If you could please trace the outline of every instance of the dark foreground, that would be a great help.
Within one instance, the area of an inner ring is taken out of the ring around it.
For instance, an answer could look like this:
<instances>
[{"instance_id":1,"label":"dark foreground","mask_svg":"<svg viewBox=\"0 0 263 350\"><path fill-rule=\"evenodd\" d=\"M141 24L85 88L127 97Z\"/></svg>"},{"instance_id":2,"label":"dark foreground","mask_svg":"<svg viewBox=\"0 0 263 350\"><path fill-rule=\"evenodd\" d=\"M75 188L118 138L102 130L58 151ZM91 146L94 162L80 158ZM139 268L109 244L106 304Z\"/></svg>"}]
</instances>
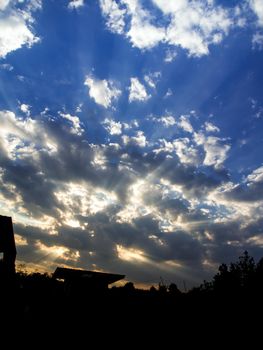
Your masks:
<instances>
[{"instance_id":1,"label":"dark foreground","mask_svg":"<svg viewBox=\"0 0 263 350\"><path fill-rule=\"evenodd\" d=\"M177 347L175 342L184 340L184 348L194 341L200 343L208 341L208 337L213 337L214 341L210 348L218 348L220 342L230 337L238 342L249 339L250 343L249 348L254 348L253 343L261 337L262 331L263 305L263 262L262 258L256 265L246 252L238 262L229 266L221 265L219 271L211 282L205 282L200 286L185 293L180 292L175 285L166 286L160 285L158 289L143 290L135 289L132 283L128 283L123 287L100 290L85 289L81 284L76 289L67 290L64 283L44 274L17 274L11 279L1 279L0 291L1 309L1 337L11 331L14 338L19 334L28 341L36 335L42 341L53 339L65 343L73 340L87 345L95 341L97 347L105 341L111 349L113 343L119 342L124 338L126 343L122 347L129 348L132 342L138 342L138 348L142 339L151 342L162 342L173 341L173 347Z\"/></svg>"}]
</instances>

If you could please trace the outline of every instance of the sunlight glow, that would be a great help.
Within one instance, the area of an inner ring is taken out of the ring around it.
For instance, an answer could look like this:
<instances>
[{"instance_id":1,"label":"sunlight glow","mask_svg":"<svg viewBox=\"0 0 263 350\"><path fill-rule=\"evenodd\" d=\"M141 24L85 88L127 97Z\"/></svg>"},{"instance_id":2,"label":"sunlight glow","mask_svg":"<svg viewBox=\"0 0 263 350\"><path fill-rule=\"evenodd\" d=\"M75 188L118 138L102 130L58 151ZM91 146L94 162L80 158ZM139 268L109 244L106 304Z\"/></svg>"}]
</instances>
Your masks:
<instances>
[{"instance_id":1,"label":"sunlight glow","mask_svg":"<svg viewBox=\"0 0 263 350\"><path fill-rule=\"evenodd\" d=\"M67 260L76 261L79 259L80 255L79 251L73 251L68 248L61 246L55 246L57 245L51 246L47 246L39 241L38 241L36 245L40 251L48 255L48 259L50 260L54 260L58 258L59 257L63 257L63 259L67 261Z\"/></svg>"},{"instance_id":2,"label":"sunlight glow","mask_svg":"<svg viewBox=\"0 0 263 350\"><path fill-rule=\"evenodd\" d=\"M64 222L73 227L82 227L75 218L75 215L81 215L85 216L89 214L95 214L103 210L110 205L117 203L117 197L115 193L107 191L101 188L96 188L81 184L82 183L70 183L64 185L64 188L54 194L57 198L67 209L64 213L61 212L61 216Z\"/></svg>"},{"instance_id":3,"label":"sunlight glow","mask_svg":"<svg viewBox=\"0 0 263 350\"><path fill-rule=\"evenodd\" d=\"M116 248L117 250L118 258L122 260L131 262L135 261L140 262L146 262L147 260L148 259L144 256L144 252L140 250L131 248L126 248L121 245L117 245Z\"/></svg>"}]
</instances>

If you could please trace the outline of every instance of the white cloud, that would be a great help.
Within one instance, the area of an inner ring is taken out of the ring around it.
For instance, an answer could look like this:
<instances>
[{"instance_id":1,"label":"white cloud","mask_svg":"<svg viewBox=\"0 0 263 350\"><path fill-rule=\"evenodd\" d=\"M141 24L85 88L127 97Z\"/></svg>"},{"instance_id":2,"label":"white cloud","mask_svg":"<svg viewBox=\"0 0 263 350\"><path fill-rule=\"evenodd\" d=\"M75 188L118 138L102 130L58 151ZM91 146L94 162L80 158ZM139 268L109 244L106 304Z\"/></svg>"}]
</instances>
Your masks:
<instances>
[{"instance_id":1,"label":"white cloud","mask_svg":"<svg viewBox=\"0 0 263 350\"><path fill-rule=\"evenodd\" d=\"M209 54L209 45L214 44L219 44L228 32L230 27L234 25L234 18L231 17L230 11L219 6L208 0L200 1L181 0L177 1L153 0L154 5L162 11L164 22L168 24L159 26L153 14L142 5L142 1L138 0L120 0L117 5L116 1L112 0L100 0L102 12L106 19L106 24L109 29L115 33L124 34L130 41L132 45L142 50L149 49L163 42L173 46L179 46L188 51L189 55L198 56ZM176 52L168 49L165 62L171 62L176 56Z\"/></svg>"},{"instance_id":2,"label":"white cloud","mask_svg":"<svg viewBox=\"0 0 263 350\"><path fill-rule=\"evenodd\" d=\"M257 32L253 35L252 40L252 45L253 49L259 48L257 49L262 50L263 50L263 34L259 32Z\"/></svg>"},{"instance_id":3,"label":"white cloud","mask_svg":"<svg viewBox=\"0 0 263 350\"><path fill-rule=\"evenodd\" d=\"M225 33L226 35L233 24L227 11L220 7L214 7L210 6L205 2L197 1L193 2L187 1L182 1L178 3L177 9L170 9L169 12L172 18L167 30L166 40L170 45L180 46L188 51L190 55L197 56L205 55L209 53L209 44L217 44L221 42ZM168 9L162 1L162 6L158 6L167 14Z\"/></svg>"},{"instance_id":4,"label":"white cloud","mask_svg":"<svg viewBox=\"0 0 263 350\"><path fill-rule=\"evenodd\" d=\"M171 63L176 58L177 54L177 52L173 50L169 49L166 51L166 55L164 61L167 63Z\"/></svg>"},{"instance_id":5,"label":"white cloud","mask_svg":"<svg viewBox=\"0 0 263 350\"><path fill-rule=\"evenodd\" d=\"M9 5L10 1L11 0L0 0L0 11L1 11L5 10L8 5Z\"/></svg>"},{"instance_id":6,"label":"white cloud","mask_svg":"<svg viewBox=\"0 0 263 350\"><path fill-rule=\"evenodd\" d=\"M21 104L20 106L20 110L28 116L30 116L30 107L32 106L25 104Z\"/></svg>"},{"instance_id":7,"label":"white cloud","mask_svg":"<svg viewBox=\"0 0 263 350\"><path fill-rule=\"evenodd\" d=\"M138 131L136 134L136 136L131 137L127 135L123 135L122 138L123 142L125 145L130 144L134 144L140 147L145 147L147 144L147 140L143 132L144 131Z\"/></svg>"},{"instance_id":8,"label":"white cloud","mask_svg":"<svg viewBox=\"0 0 263 350\"><path fill-rule=\"evenodd\" d=\"M144 79L147 84L152 88L155 89L156 87L156 85L158 81L161 76L161 72L155 72L144 76Z\"/></svg>"},{"instance_id":9,"label":"white cloud","mask_svg":"<svg viewBox=\"0 0 263 350\"><path fill-rule=\"evenodd\" d=\"M197 149L196 149L190 144L190 140L187 138L182 138L174 141L173 144L176 153L180 160L183 164L187 164L198 165L199 159L199 155Z\"/></svg>"},{"instance_id":10,"label":"white cloud","mask_svg":"<svg viewBox=\"0 0 263 350\"><path fill-rule=\"evenodd\" d=\"M173 95L173 93L171 89L169 87L165 95L164 94L164 98L167 98Z\"/></svg>"},{"instance_id":11,"label":"white cloud","mask_svg":"<svg viewBox=\"0 0 263 350\"><path fill-rule=\"evenodd\" d=\"M181 163L184 164L198 165L200 161L200 157L197 149L195 149L188 138L180 138L170 142L163 139L160 140L161 144L161 148L153 150L155 153L159 153L161 151L169 153L176 153Z\"/></svg>"},{"instance_id":12,"label":"white cloud","mask_svg":"<svg viewBox=\"0 0 263 350\"><path fill-rule=\"evenodd\" d=\"M5 1L1 1L0 6L2 12L0 20L0 57L4 58L7 54L20 48L25 45L30 47L34 44L39 41L39 38L34 35L31 27L33 20L32 16L30 11L36 9L30 7L26 10L22 11L16 10L8 6L9 2Z\"/></svg>"},{"instance_id":13,"label":"white cloud","mask_svg":"<svg viewBox=\"0 0 263 350\"><path fill-rule=\"evenodd\" d=\"M120 135L122 132L122 124L111 119L106 118L103 123L103 124L105 128L109 133L111 135Z\"/></svg>"},{"instance_id":14,"label":"white cloud","mask_svg":"<svg viewBox=\"0 0 263 350\"><path fill-rule=\"evenodd\" d=\"M90 76L87 76L84 85L87 85L89 88L89 93L90 97L94 99L97 104L101 105L106 108L111 107L112 101L117 99L121 94L121 91L115 87L112 81L102 80L100 80Z\"/></svg>"},{"instance_id":15,"label":"white cloud","mask_svg":"<svg viewBox=\"0 0 263 350\"><path fill-rule=\"evenodd\" d=\"M263 166L260 167L254 170L251 174L247 176L247 181L251 183L252 182L262 182L263 180Z\"/></svg>"},{"instance_id":16,"label":"white cloud","mask_svg":"<svg viewBox=\"0 0 263 350\"><path fill-rule=\"evenodd\" d=\"M68 7L70 9L78 8L84 6L84 0L73 0L69 2Z\"/></svg>"},{"instance_id":17,"label":"white cloud","mask_svg":"<svg viewBox=\"0 0 263 350\"><path fill-rule=\"evenodd\" d=\"M254 12L258 18L258 24L259 26L263 26L263 4L262 0L249 0L249 3L251 8Z\"/></svg>"},{"instance_id":18,"label":"white cloud","mask_svg":"<svg viewBox=\"0 0 263 350\"><path fill-rule=\"evenodd\" d=\"M44 142L44 137L40 134L38 126L36 122L30 118L22 119L18 118L13 112L9 111L0 111L0 120L1 128L0 143L1 147L9 158L12 159L22 158L31 155L38 155L35 151L36 145Z\"/></svg>"},{"instance_id":19,"label":"white cloud","mask_svg":"<svg viewBox=\"0 0 263 350\"><path fill-rule=\"evenodd\" d=\"M213 124L209 122L206 122L204 126L207 133L208 132L219 132L220 130L218 127Z\"/></svg>"},{"instance_id":20,"label":"white cloud","mask_svg":"<svg viewBox=\"0 0 263 350\"><path fill-rule=\"evenodd\" d=\"M100 5L102 12L102 13L106 18L106 24L107 26L112 32L120 34L123 33L125 25L124 16L126 12L126 10L121 9L119 5L113 0L100 0Z\"/></svg>"},{"instance_id":21,"label":"white cloud","mask_svg":"<svg viewBox=\"0 0 263 350\"><path fill-rule=\"evenodd\" d=\"M220 168L227 157L227 155L230 149L230 145L226 144L224 139L220 139L220 138L214 136L210 136L206 137L203 133L199 132L198 133L194 133L194 139L197 145L203 146L205 153L205 157L203 163L205 165L209 166L213 166L216 168Z\"/></svg>"},{"instance_id":22,"label":"white cloud","mask_svg":"<svg viewBox=\"0 0 263 350\"><path fill-rule=\"evenodd\" d=\"M144 101L148 100L151 96L152 95L148 95L144 85L142 85L138 79L134 77L130 79L130 83L131 82L129 89L130 92L129 97L129 102L136 101L136 100L140 101Z\"/></svg>"},{"instance_id":23,"label":"white cloud","mask_svg":"<svg viewBox=\"0 0 263 350\"><path fill-rule=\"evenodd\" d=\"M176 123L175 118L172 116L164 116L159 119L159 120L165 127L169 127L175 125Z\"/></svg>"},{"instance_id":24,"label":"white cloud","mask_svg":"<svg viewBox=\"0 0 263 350\"><path fill-rule=\"evenodd\" d=\"M38 10L42 8L42 0L32 0L28 3L27 4L27 9L30 11L34 11ZM23 0L17 0L21 3L22 3L25 1Z\"/></svg>"},{"instance_id":25,"label":"white cloud","mask_svg":"<svg viewBox=\"0 0 263 350\"><path fill-rule=\"evenodd\" d=\"M11 65L6 63L4 64L0 64L0 68L6 70L11 71L15 68Z\"/></svg>"},{"instance_id":26,"label":"white cloud","mask_svg":"<svg viewBox=\"0 0 263 350\"><path fill-rule=\"evenodd\" d=\"M181 116L180 119L179 123L178 121L178 126L182 128L185 131L191 133L193 132L193 128L189 120L189 117L187 116Z\"/></svg>"},{"instance_id":27,"label":"white cloud","mask_svg":"<svg viewBox=\"0 0 263 350\"><path fill-rule=\"evenodd\" d=\"M132 21L132 23L131 28L127 34L127 38L128 36L133 45L134 46L140 49L150 49L154 47L164 40L165 36L165 30L162 28L158 28L146 21L144 23L143 19L135 17Z\"/></svg>"},{"instance_id":28,"label":"white cloud","mask_svg":"<svg viewBox=\"0 0 263 350\"><path fill-rule=\"evenodd\" d=\"M67 113L67 114L59 112L60 116L70 121L72 125L70 130L72 134L74 134L79 135L79 136L83 134L84 130L81 126L81 124L80 120L77 116L73 116Z\"/></svg>"},{"instance_id":29,"label":"white cloud","mask_svg":"<svg viewBox=\"0 0 263 350\"><path fill-rule=\"evenodd\" d=\"M163 12L163 13L167 14L167 15L186 8L188 4L188 0L167 1L165 0L153 0L153 4L154 2Z\"/></svg>"},{"instance_id":30,"label":"white cloud","mask_svg":"<svg viewBox=\"0 0 263 350\"><path fill-rule=\"evenodd\" d=\"M161 27L157 27L151 23L151 14L140 5L140 1L136 0L121 0L127 7L127 12L131 17L130 30L125 34L130 40L133 46L142 49L150 49L158 44L165 39L165 29Z\"/></svg>"}]
</instances>

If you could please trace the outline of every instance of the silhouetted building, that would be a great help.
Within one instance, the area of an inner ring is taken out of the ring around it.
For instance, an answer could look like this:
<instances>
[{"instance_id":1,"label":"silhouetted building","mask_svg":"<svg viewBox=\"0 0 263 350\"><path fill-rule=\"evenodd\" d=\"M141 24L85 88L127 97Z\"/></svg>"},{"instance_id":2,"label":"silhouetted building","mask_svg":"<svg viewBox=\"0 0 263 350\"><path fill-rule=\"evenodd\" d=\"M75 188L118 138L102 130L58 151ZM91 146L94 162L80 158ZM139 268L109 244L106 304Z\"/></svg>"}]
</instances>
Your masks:
<instances>
[{"instance_id":1,"label":"silhouetted building","mask_svg":"<svg viewBox=\"0 0 263 350\"><path fill-rule=\"evenodd\" d=\"M53 274L53 278L58 279L64 280L66 290L67 294L79 293L83 294L83 292L101 292L108 289L108 285L123 279L125 275L106 273L91 271L84 270L80 269L75 269L58 267Z\"/></svg>"},{"instance_id":2,"label":"silhouetted building","mask_svg":"<svg viewBox=\"0 0 263 350\"><path fill-rule=\"evenodd\" d=\"M16 248L14 234L13 229L12 218L10 217L4 216L0 216L0 250L3 254L2 267L2 273L6 274L7 275L11 275L15 273Z\"/></svg>"}]
</instances>

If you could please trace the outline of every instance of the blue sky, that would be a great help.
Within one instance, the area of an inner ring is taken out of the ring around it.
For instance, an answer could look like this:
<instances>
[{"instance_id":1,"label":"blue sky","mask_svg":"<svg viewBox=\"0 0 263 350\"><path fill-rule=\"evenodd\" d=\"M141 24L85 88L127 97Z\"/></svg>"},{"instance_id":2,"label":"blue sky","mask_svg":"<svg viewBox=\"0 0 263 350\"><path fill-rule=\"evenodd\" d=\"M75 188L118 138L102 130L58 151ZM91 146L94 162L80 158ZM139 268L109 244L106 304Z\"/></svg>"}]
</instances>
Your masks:
<instances>
[{"instance_id":1,"label":"blue sky","mask_svg":"<svg viewBox=\"0 0 263 350\"><path fill-rule=\"evenodd\" d=\"M0 0L0 213L14 217L19 263L44 271L53 271L57 265L121 273L139 286L147 286L159 282L161 275L166 283L175 282L182 289L184 280L191 287L214 275L218 264L234 260L246 249L256 258L262 257L263 169L262 147L263 131L262 61L263 57L263 0L224 1L154 0L19 0Z\"/></svg>"}]
</instances>

